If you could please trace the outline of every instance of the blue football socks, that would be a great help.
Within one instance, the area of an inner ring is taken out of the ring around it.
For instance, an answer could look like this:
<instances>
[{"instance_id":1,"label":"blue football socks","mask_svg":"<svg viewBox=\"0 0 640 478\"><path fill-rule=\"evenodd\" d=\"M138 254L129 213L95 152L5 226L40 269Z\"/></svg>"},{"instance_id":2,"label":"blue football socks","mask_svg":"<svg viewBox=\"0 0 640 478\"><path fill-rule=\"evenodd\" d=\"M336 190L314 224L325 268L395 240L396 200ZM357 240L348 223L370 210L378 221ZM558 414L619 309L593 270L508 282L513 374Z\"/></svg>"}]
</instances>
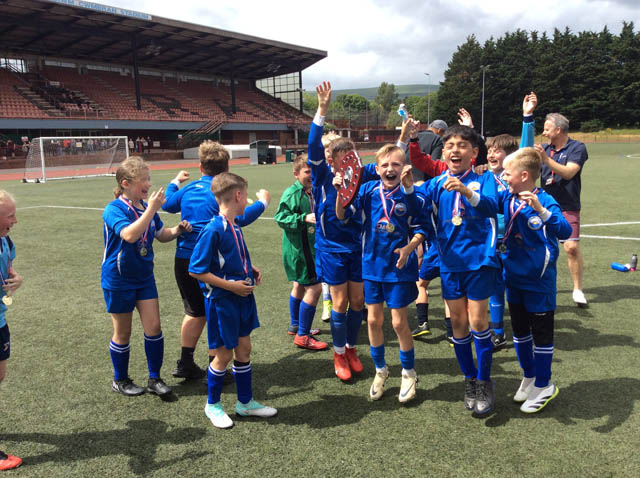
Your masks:
<instances>
[{"instance_id":1,"label":"blue football socks","mask_svg":"<svg viewBox=\"0 0 640 478\"><path fill-rule=\"evenodd\" d=\"M476 378L477 372L474 361L471 347L472 337L470 333L465 337L460 339L453 337L454 350L462 372L466 378Z\"/></svg>"},{"instance_id":2,"label":"blue football socks","mask_svg":"<svg viewBox=\"0 0 640 478\"><path fill-rule=\"evenodd\" d=\"M147 359L149 374L149 378L160 378L160 371L163 362L164 346L164 339L161 331L161 333L155 336L148 336L144 333L144 340L145 352Z\"/></svg>"},{"instance_id":3,"label":"blue football socks","mask_svg":"<svg viewBox=\"0 0 640 478\"><path fill-rule=\"evenodd\" d=\"M535 345L533 351L535 366L535 374L536 378L535 382L535 386L540 388L548 386L551 376L551 366L554 350L554 344L541 346Z\"/></svg>"},{"instance_id":4,"label":"blue football socks","mask_svg":"<svg viewBox=\"0 0 640 478\"><path fill-rule=\"evenodd\" d=\"M386 365L385 358L385 345L383 344L379 346L370 346L370 354L375 366L379 370L384 369Z\"/></svg>"},{"instance_id":5,"label":"blue football socks","mask_svg":"<svg viewBox=\"0 0 640 478\"><path fill-rule=\"evenodd\" d=\"M411 350L406 351L400 350L400 360L403 370L410 370L414 369L415 365L414 366L415 360L414 348L409 349Z\"/></svg>"},{"instance_id":6,"label":"blue football socks","mask_svg":"<svg viewBox=\"0 0 640 478\"><path fill-rule=\"evenodd\" d=\"M493 351L493 345L491 341L491 331L488 327L485 331L472 331L476 351L477 365L478 369L477 378L479 380L486 381L490 380Z\"/></svg>"},{"instance_id":7,"label":"blue football socks","mask_svg":"<svg viewBox=\"0 0 640 478\"><path fill-rule=\"evenodd\" d=\"M333 343L334 347L344 348L346 344L347 329L347 325L346 314L342 313L339 313L332 309L331 314L331 323L330 321Z\"/></svg>"},{"instance_id":8,"label":"blue football socks","mask_svg":"<svg viewBox=\"0 0 640 478\"><path fill-rule=\"evenodd\" d=\"M242 362L234 361L233 367L233 371L235 379L238 399L241 403L245 404L252 400L252 370L250 362Z\"/></svg>"},{"instance_id":9,"label":"blue football socks","mask_svg":"<svg viewBox=\"0 0 640 478\"><path fill-rule=\"evenodd\" d=\"M294 327L299 325L299 311L301 303L301 299L296 298L290 295L289 301L290 317L290 326L294 326Z\"/></svg>"},{"instance_id":10,"label":"blue football socks","mask_svg":"<svg viewBox=\"0 0 640 478\"><path fill-rule=\"evenodd\" d=\"M310 305L303 301L301 301L299 305L299 317L298 330L297 335L304 336L309 334L312 325L316 310L316 307Z\"/></svg>"},{"instance_id":11,"label":"blue football socks","mask_svg":"<svg viewBox=\"0 0 640 478\"><path fill-rule=\"evenodd\" d=\"M114 380L118 381L128 379L128 369L130 353L130 344L125 344L121 345L117 344L112 340L109 345L109 351L113 365L114 371Z\"/></svg>"},{"instance_id":12,"label":"blue football socks","mask_svg":"<svg viewBox=\"0 0 640 478\"><path fill-rule=\"evenodd\" d=\"M208 404L214 404L220 401L221 394L223 387L226 370L217 370L213 368L212 362L208 368L207 376L208 378Z\"/></svg>"},{"instance_id":13,"label":"blue football socks","mask_svg":"<svg viewBox=\"0 0 640 478\"><path fill-rule=\"evenodd\" d=\"M529 378L535 377L536 373L533 352L533 339L530 333L529 335L522 337L513 336L513 340L514 346L519 363L523 371L524 377Z\"/></svg>"}]
</instances>

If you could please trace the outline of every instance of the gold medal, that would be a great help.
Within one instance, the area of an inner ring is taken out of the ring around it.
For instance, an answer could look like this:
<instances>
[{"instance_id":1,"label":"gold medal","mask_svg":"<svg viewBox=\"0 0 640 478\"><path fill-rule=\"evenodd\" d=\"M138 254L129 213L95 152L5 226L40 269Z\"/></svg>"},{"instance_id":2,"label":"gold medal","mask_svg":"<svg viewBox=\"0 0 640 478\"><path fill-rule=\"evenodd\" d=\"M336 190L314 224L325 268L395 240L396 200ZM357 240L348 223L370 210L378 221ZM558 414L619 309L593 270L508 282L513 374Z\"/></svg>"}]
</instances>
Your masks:
<instances>
[{"instance_id":1,"label":"gold medal","mask_svg":"<svg viewBox=\"0 0 640 478\"><path fill-rule=\"evenodd\" d=\"M451 221L454 226L460 226L462 223L462 217L460 216L454 216Z\"/></svg>"},{"instance_id":2,"label":"gold medal","mask_svg":"<svg viewBox=\"0 0 640 478\"><path fill-rule=\"evenodd\" d=\"M500 246L498 248L501 254L502 253L506 253L507 251L507 246L503 243L504 244L500 244Z\"/></svg>"},{"instance_id":3,"label":"gold medal","mask_svg":"<svg viewBox=\"0 0 640 478\"><path fill-rule=\"evenodd\" d=\"M315 232L315 227L313 226L309 226L308 229L308 233L310 234L314 234Z\"/></svg>"},{"instance_id":4,"label":"gold medal","mask_svg":"<svg viewBox=\"0 0 640 478\"><path fill-rule=\"evenodd\" d=\"M140 255L144 257L145 256L146 256L148 252L146 247L141 247L140 250Z\"/></svg>"},{"instance_id":5,"label":"gold medal","mask_svg":"<svg viewBox=\"0 0 640 478\"><path fill-rule=\"evenodd\" d=\"M395 227L392 223L388 223L386 226L386 231L389 233L393 233L395 229Z\"/></svg>"},{"instance_id":6,"label":"gold medal","mask_svg":"<svg viewBox=\"0 0 640 478\"><path fill-rule=\"evenodd\" d=\"M5 295L2 299L2 301L5 306L9 306L12 305L13 301L13 299L11 296L7 295Z\"/></svg>"}]
</instances>

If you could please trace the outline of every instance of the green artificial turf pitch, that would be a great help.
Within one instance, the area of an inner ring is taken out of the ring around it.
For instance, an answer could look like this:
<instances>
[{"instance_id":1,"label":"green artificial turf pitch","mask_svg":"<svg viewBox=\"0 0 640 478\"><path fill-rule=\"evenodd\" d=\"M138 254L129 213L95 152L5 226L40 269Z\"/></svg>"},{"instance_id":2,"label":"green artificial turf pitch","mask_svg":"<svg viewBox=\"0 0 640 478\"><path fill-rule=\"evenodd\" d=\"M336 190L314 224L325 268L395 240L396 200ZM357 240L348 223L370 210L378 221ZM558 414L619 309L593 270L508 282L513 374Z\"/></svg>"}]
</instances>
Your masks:
<instances>
[{"instance_id":1,"label":"green artificial turf pitch","mask_svg":"<svg viewBox=\"0 0 640 478\"><path fill-rule=\"evenodd\" d=\"M280 409L277 417L268 420L238 419L233 430L215 430L203 413L207 391L204 383L185 383L170 376L180 352L179 333L183 310L173 275L174 244L157 244L155 265L165 343L164 377L174 389L175 400L165 402L151 395L129 398L110 392L112 370L107 347L112 331L98 280L103 248L101 210L112 197L114 177L57 181L42 184L0 183L17 197L19 222L11 233L19 254L14 264L25 280L6 316L12 332L12 355L0 394L0 449L24 458L24 465L10 476L341 476L639 476L640 420L638 402L640 395L640 274L611 271L610 262L629 262L632 253L640 251L640 199L637 184L640 159L626 157L640 153L640 144L589 145L590 158L583 172L583 225L635 222L582 228L583 235L636 238L629 240L583 237L581 247L585 260L584 289L591 306L583 311L573 306L565 253L560 253L553 378L561 393L541 413L526 417L511 400L522 376L512 346L495 354L493 365L496 395L495 413L484 419L474 418L462 408L463 383L453 351L444 341L443 310L438 279L430 286L432 335L416 342L416 369L420 378L416 400L403 406L398 401L400 370L397 340L387 319L385 333L391 374L383 399L373 403L367 397L374 370L368 352L366 325L362 328L359 347L365 373L351 383L341 383L334 375L331 352L309 352L294 347L287 333L289 289L280 258L281 231L272 220L281 192L293 182L290 165L231 167L248 179L251 193L264 186L272 192L274 201L261 219L244 230L253 262L264 271L264 282L255 292L262 326L252 335L254 398ZM130 374L138 383L145 383L146 369L141 326L134 320ZM153 171L154 189L167 183L177 171ZM222 402L230 413L236 400L233 384L223 392ZM201 367L206 365L206 343L201 339L195 356ZM324 329L320 338L331 341L328 326L320 321L320 307L314 323ZM176 223L177 217L161 216L168 226ZM415 324L415 308L410 308L410 321Z\"/></svg>"}]
</instances>

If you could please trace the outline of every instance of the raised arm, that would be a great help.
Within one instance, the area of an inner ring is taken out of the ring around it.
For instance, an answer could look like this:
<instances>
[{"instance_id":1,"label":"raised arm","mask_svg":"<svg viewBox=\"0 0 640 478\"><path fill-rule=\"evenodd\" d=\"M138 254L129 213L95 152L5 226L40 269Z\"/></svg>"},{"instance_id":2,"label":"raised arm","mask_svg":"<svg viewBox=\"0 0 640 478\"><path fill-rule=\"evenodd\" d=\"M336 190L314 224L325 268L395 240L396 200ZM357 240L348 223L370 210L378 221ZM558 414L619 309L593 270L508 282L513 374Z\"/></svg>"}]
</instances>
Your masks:
<instances>
[{"instance_id":1,"label":"raised arm","mask_svg":"<svg viewBox=\"0 0 640 478\"><path fill-rule=\"evenodd\" d=\"M189 179L190 175L188 171L181 170L172 181L168 184L165 194L166 200L162 207L164 211L172 213L177 213L181 211L181 203L182 193L180 193L180 185Z\"/></svg>"},{"instance_id":2,"label":"raised arm","mask_svg":"<svg viewBox=\"0 0 640 478\"><path fill-rule=\"evenodd\" d=\"M522 106L523 114L522 134L521 135L520 148L527 147L532 147L534 143L535 130L535 126L533 113L536 107L538 102L536 94L532 91L524 97Z\"/></svg>"}]
</instances>

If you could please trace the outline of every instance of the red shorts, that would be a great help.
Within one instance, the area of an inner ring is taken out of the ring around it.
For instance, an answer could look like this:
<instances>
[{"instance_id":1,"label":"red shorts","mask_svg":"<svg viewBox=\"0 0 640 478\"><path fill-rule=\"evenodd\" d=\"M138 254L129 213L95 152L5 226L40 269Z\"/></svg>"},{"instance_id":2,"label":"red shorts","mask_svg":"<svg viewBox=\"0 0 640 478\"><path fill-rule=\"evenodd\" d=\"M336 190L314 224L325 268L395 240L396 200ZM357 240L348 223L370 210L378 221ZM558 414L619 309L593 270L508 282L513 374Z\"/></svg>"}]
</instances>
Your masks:
<instances>
[{"instance_id":1,"label":"red shorts","mask_svg":"<svg viewBox=\"0 0 640 478\"><path fill-rule=\"evenodd\" d=\"M579 241L580 233L580 211L561 211L564 217L571 226L572 232L568 239L559 241L559 242L572 241Z\"/></svg>"}]
</instances>

